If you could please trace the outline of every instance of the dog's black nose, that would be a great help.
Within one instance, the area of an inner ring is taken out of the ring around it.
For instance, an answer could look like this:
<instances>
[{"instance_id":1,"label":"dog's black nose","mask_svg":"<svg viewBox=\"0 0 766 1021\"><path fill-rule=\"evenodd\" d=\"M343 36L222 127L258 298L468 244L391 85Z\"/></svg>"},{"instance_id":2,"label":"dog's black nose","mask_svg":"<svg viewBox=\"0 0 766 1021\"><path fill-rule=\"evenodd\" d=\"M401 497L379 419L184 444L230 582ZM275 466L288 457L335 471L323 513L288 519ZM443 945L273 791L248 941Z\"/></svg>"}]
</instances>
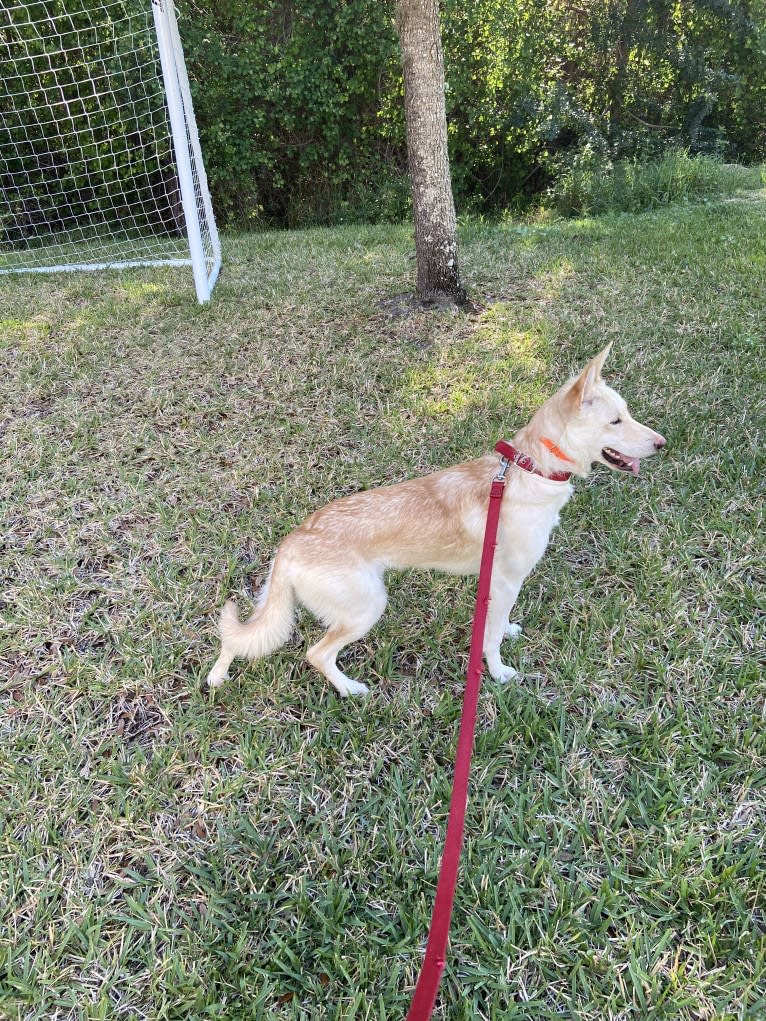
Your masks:
<instances>
[{"instance_id":1,"label":"dog's black nose","mask_svg":"<svg viewBox=\"0 0 766 1021\"><path fill-rule=\"evenodd\" d=\"M655 449L659 450L666 445L666 439L660 434L655 434L654 443Z\"/></svg>"}]
</instances>

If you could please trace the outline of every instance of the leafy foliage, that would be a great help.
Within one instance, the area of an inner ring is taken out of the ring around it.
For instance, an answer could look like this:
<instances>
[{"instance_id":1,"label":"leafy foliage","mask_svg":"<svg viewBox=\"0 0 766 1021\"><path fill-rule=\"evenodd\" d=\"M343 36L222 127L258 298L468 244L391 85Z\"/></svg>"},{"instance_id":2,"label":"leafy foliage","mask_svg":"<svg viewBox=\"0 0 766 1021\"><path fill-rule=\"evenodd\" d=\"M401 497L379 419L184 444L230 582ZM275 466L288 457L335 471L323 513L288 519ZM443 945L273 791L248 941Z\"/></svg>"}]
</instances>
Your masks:
<instances>
[{"instance_id":1,"label":"leafy foliage","mask_svg":"<svg viewBox=\"0 0 766 1021\"><path fill-rule=\"evenodd\" d=\"M585 0L576 6L561 0L442 0L453 184L459 209L485 212L522 204L553 184L586 171L604 173L620 160L651 161L670 147L750 163L766 157L766 127L759 113L766 104L766 6L763 0L702 0L684 5L667 0ZM236 219L248 216L289 224L344 219L399 219L406 209L405 152L400 75L391 1L355 0L332 4L286 0L231 1L207 7L180 0L184 40L198 86L196 100L218 206Z\"/></svg>"},{"instance_id":2,"label":"leafy foliage","mask_svg":"<svg viewBox=\"0 0 766 1021\"><path fill-rule=\"evenodd\" d=\"M584 176L606 176L622 160L640 164L659 159L669 148L749 164L766 158L766 0L582 0L576 5L561 0L441 0L453 184L458 210L481 213L521 207L545 193L570 193ZM407 214L409 201L400 62L393 22L394 0L223 0L215 4L178 0L177 8L216 212L224 223L292 226L343 221L397 221ZM26 4L55 20L82 20L84 0L57 0L56 5ZM61 69L72 111L77 110L79 60L75 56ZM48 145L53 137L64 154L69 130L50 122L39 142ZM93 143L110 129L124 138L117 99ZM0 69L7 83L25 71L13 58ZM143 0L119 0L119 8L144 9ZM0 115L12 106L11 87L0 99Z\"/></svg>"},{"instance_id":3,"label":"leafy foliage","mask_svg":"<svg viewBox=\"0 0 766 1021\"><path fill-rule=\"evenodd\" d=\"M194 98L217 205L224 215L237 220L259 218L287 225L342 216L344 205L352 201L364 217L381 218L363 198L369 187L384 193L388 211L402 215L405 189L401 188L403 140L394 116L380 133L376 129L383 98L397 89L397 43L390 18L378 0L356 0L352 3L330 4L317 0L296 4L279 0L229 0L217 5L181 4L182 32L196 89ZM379 178L381 167L395 168L396 187L388 194ZM393 154L389 152L392 130L395 137Z\"/></svg>"}]
</instances>

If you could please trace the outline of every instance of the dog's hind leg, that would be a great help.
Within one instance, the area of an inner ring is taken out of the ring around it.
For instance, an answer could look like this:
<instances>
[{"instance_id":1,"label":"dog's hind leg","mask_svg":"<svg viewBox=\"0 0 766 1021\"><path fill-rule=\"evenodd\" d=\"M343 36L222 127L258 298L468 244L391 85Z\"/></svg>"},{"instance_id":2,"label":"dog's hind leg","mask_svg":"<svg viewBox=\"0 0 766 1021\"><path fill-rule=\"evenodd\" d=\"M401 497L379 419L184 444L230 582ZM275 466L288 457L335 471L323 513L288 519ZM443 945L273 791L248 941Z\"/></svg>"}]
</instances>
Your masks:
<instances>
[{"instance_id":1,"label":"dog's hind leg","mask_svg":"<svg viewBox=\"0 0 766 1021\"><path fill-rule=\"evenodd\" d=\"M330 681L342 698L351 695L366 695L369 690L365 684L352 680L337 667L336 657L343 647L364 636L369 629L365 627L361 634L359 629L336 625L328 630L322 639L307 651L307 661Z\"/></svg>"},{"instance_id":2,"label":"dog's hind leg","mask_svg":"<svg viewBox=\"0 0 766 1021\"><path fill-rule=\"evenodd\" d=\"M231 599L222 608L220 620L221 652L207 679L207 687L212 688L220 686L227 679L229 667L234 658L239 656L251 659L258 659L274 651L287 641L293 628L294 600L291 584L286 576L283 559L278 552L268 579L260 592L255 610L244 624L240 620L236 605Z\"/></svg>"},{"instance_id":3,"label":"dog's hind leg","mask_svg":"<svg viewBox=\"0 0 766 1021\"><path fill-rule=\"evenodd\" d=\"M328 631L307 653L307 661L328 679L342 697L350 695L365 695L368 691L367 686L348 677L337 667L336 657L343 647L365 636L384 612L387 602L387 596L382 578L376 571L364 570L355 572L351 569L341 574L313 577L306 587L306 578L302 579L300 598L308 608L328 625Z\"/></svg>"},{"instance_id":4,"label":"dog's hind leg","mask_svg":"<svg viewBox=\"0 0 766 1021\"><path fill-rule=\"evenodd\" d=\"M236 652L230 648L222 647L221 653L209 673L207 679L203 683L203 691L205 687L212 689L221 686L228 678L228 669L232 662L236 657Z\"/></svg>"}]
</instances>

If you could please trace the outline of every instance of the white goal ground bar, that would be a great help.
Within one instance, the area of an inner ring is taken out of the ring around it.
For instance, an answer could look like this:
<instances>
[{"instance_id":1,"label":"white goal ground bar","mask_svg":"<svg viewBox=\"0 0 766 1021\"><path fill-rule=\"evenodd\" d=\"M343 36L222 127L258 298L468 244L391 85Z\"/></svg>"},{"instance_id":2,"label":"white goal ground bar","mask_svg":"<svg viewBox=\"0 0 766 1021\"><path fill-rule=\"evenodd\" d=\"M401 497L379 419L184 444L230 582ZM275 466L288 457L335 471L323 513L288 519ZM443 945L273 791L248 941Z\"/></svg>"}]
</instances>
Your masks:
<instances>
[{"instance_id":1,"label":"white goal ground bar","mask_svg":"<svg viewBox=\"0 0 766 1021\"><path fill-rule=\"evenodd\" d=\"M172 0L68 0L49 9L37 3L0 0L0 274L67 272L161 266L191 267L198 301L208 301L221 269L221 251L199 142L188 79Z\"/></svg>"},{"instance_id":2,"label":"white goal ground bar","mask_svg":"<svg viewBox=\"0 0 766 1021\"><path fill-rule=\"evenodd\" d=\"M101 270L117 270L121 269L163 266L176 267L187 267L192 266L192 259L156 259L154 260L126 260L115 262L68 264L40 267L0 268L0 275L19 274L73 272ZM220 254L215 261L211 272L207 279L208 298L212 292L218 277L221 266Z\"/></svg>"},{"instance_id":3,"label":"white goal ground bar","mask_svg":"<svg viewBox=\"0 0 766 1021\"><path fill-rule=\"evenodd\" d=\"M153 267L158 266L187 267L192 265L191 259L157 259L153 260L127 260L108 262L92 262L33 267L6 268L0 267L0 275L69 272L76 272L94 270L114 270L128 268Z\"/></svg>"}]
</instances>

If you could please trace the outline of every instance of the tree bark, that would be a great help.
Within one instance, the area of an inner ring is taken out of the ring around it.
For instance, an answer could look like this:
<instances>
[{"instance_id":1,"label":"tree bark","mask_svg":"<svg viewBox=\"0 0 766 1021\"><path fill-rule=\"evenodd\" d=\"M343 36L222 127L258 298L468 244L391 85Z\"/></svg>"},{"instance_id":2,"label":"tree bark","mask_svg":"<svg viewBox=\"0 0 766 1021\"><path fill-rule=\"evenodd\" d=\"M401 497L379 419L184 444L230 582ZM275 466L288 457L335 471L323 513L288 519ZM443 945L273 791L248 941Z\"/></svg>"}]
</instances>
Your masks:
<instances>
[{"instance_id":1,"label":"tree bark","mask_svg":"<svg viewBox=\"0 0 766 1021\"><path fill-rule=\"evenodd\" d=\"M466 302L466 295L460 281L456 221L448 156L444 66L441 42L438 0L397 0L397 24L403 65L409 175L412 193L417 266L416 299L425 304L440 303L446 300L461 305Z\"/></svg>"}]
</instances>

